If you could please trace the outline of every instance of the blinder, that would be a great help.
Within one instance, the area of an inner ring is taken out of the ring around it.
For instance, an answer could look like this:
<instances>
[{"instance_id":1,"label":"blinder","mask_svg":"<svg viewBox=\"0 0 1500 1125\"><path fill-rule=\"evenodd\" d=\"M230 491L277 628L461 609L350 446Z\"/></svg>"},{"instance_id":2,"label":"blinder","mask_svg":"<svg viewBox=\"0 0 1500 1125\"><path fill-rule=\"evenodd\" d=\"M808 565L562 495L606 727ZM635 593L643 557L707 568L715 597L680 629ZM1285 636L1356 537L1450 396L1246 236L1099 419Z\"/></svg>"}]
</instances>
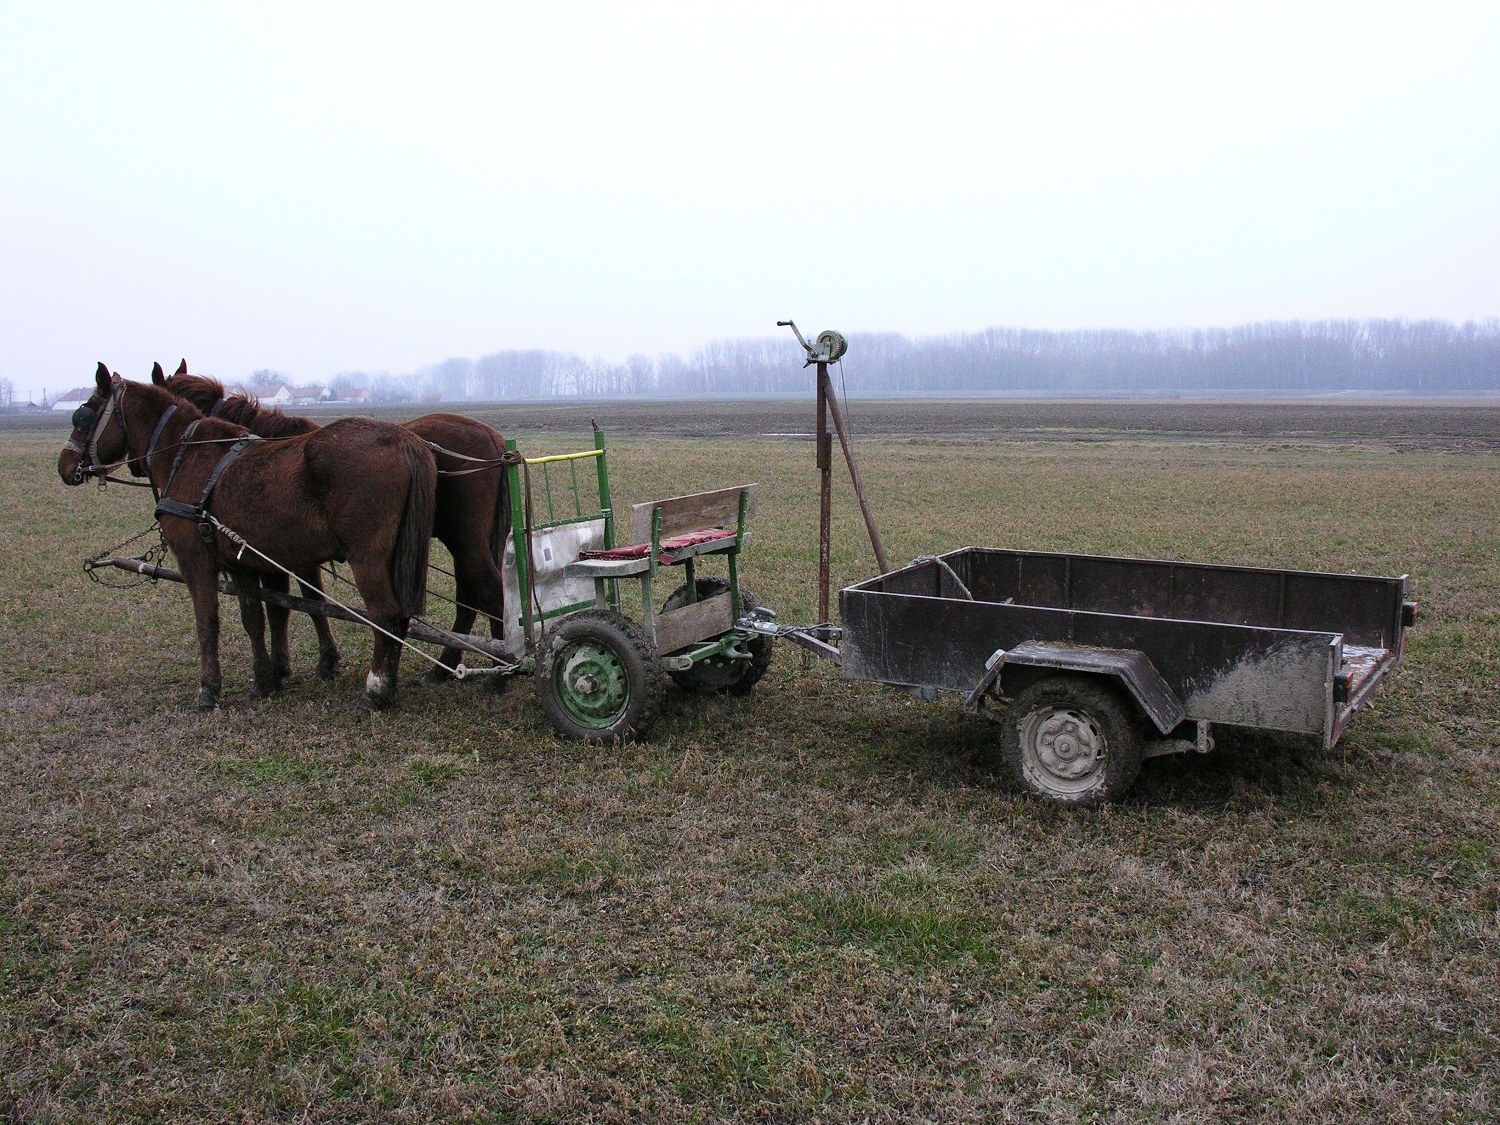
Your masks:
<instances>
[{"instance_id":1,"label":"blinder","mask_svg":"<svg viewBox=\"0 0 1500 1125\"><path fill-rule=\"evenodd\" d=\"M75 409L70 419L73 429L81 431L88 435L91 431L98 416L98 411L85 402Z\"/></svg>"}]
</instances>

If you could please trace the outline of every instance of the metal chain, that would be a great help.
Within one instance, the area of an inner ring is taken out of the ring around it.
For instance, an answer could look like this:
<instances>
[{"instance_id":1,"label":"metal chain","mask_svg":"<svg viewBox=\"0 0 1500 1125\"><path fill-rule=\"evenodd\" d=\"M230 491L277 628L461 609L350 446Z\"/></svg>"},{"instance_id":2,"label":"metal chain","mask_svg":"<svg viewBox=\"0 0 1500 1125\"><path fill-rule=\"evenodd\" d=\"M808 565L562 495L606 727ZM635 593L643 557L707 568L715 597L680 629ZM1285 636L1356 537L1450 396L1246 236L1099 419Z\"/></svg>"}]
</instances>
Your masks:
<instances>
[{"instance_id":1,"label":"metal chain","mask_svg":"<svg viewBox=\"0 0 1500 1125\"><path fill-rule=\"evenodd\" d=\"M156 585L159 579L139 575L135 580L117 581L105 580L100 573L106 568L98 564L114 555L123 548L144 538L154 532L158 534L158 542L135 559L160 566L165 560L168 552L159 523L155 521L143 531L126 539L115 546L85 559L83 563L83 569L93 582L110 589L132 589L148 584Z\"/></svg>"}]
</instances>

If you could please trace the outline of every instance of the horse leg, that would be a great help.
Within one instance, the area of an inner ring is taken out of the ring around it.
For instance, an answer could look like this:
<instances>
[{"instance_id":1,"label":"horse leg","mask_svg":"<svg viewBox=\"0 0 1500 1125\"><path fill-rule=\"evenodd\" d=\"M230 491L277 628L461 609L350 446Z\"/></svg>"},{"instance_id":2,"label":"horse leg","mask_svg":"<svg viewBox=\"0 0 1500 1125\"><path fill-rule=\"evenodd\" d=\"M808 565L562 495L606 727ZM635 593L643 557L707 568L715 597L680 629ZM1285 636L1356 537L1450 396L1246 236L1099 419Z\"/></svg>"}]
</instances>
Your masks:
<instances>
[{"instance_id":1,"label":"horse leg","mask_svg":"<svg viewBox=\"0 0 1500 1125\"><path fill-rule=\"evenodd\" d=\"M320 655L316 671L317 678L322 681L330 681L335 678L339 669L341 658L327 617L319 614L310 614L317 636ZM297 574L302 588L302 596L322 601L321 569L315 566Z\"/></svg>"},{"instance_id":2,"label":"horse leg","mask_svg":"<svg viewBox=\"0 0 1500 1125\"><path fill-rule=\"evenodd\" d=\"M360 704L360 709L366 711L380 711L395 703L397 691L397 675L401 645L387 633L404 639L410 620L402 615L399 600L392 587L385 557L376 553L372 558L350 558L349 563L356 585L364 602L366 618L375 626L372 655L366 678L365 695Z\"/></svg>"},{"instance_id":3,"label":"horse leg","mask_svg":"<svg viewBox=\"0 0 1500 1125\"><path fill-rule=\"evenodd\" d=\"M271 641L270 649L275 679L275 690L279 690L292 676L288 628L290 610L283 606L267 603L264 609L268 620ZM273 591L282 594L289 594L289 579L285 574L277 572L262 577L262 584Z\"/></svg>"},{"instance_id":4,"label":"horse leg","mask_svg":"<svg viewBox=\"0 0 1500 1125\"><path fill-rule=\"evenodd\" d=\"M478 613L482 612L489 618L491 636L496 640L504 640L504 586L503 575L490 554L487 529L475 527L474 534L444 540L454 560L458 606L452 631L464 635L472 629ZM460 655L459 649L444 649L441 659L447 667L455 667ZM435 668L424 677L424 682L432 682L446 674ZM504 688L503 678L495 678L495 686Z\"/></svg>"},{"instance_id":5,"label":"horse leg","mask_svg":"<svg viewBox=\"0 0 1500 1125\"><path fill-rule=\"evenodd\" d=\"M218 648L219 628L219 595L217 569L205 558L198 558L187 552L178 553L179 565L193 603L196 631L200 649L200 690L195 701L195 708L201 712L217 708L222 685Z\"/></svg>"},{"instance_id":6,"label":"horse leg","mask_svg":"<svg viewBox=\"0 0 1500 1125\"><path fill-rule=\"evenodd\" d=\"M457 603L454 620L451 631L457 634L469 633L478 615L471 605L471 596L464 582L460 579L456 584L455 599ZM450 646L444 648L439 658L443 666L432 665L423 676L421 682L425 685L432 686L452 680L452 669L456 667L462 655L461 650Z\"/></svg>"},{"instance_id":7,"label":"horse leg","mask_svg":"<svg viewBox=\"0 0 1500 1125\"><path fill-rule=\"evenodd\" d=\"M470 603L482 610L489 619L491 637L498 641L504 641L505 588L503 574L484 541L485 537L481 537L466 560L465 583L471 592ZM489 680L490 687L497 692L503 692L507 688L508 676L491 676Z\"/></svg>"},{"instance_id":8,"label":"horse leg","mask_svg":"<svg viewBox=\"0 0 1500 1125\"><path fill-rule=\"evenodd\" d=\"M262 576L250 571L239 571L233 575L238 591L242 622L250 641L253 655L254 677L249 696L251 700L261 699L275 692L277 685L274 665L265 642L265 617L263 604L258 597Z\"/></svg>"}]
</instances>

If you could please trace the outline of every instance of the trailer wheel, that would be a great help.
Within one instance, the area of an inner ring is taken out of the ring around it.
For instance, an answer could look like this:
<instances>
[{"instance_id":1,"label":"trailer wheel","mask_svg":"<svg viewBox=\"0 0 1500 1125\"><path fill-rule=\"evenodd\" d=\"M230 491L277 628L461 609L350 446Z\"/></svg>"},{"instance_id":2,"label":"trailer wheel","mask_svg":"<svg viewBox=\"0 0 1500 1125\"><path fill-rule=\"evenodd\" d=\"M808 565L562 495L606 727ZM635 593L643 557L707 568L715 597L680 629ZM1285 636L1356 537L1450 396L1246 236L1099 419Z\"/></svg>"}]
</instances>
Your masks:
<instances>
[{"instance_id":1,"label":"trailer wheel","mask_svg":"<svg viewBox=\"0 0 1500 1125\"><path fill-rule=\"evenodd\" d=\"M597 744L645 733L660 706L662 681L654 645L643 627L610 610L589 609L567 617L551 628L538 656L533 680L543 709L552 725L564 736Z\"/></svg>"},{"instance_id":2,"label":"trailer wheel","mask_svg":"<svg viewBox=\"0 0 1500 1125\"><path fill-rule=\"evenodd\" d=\"M1003 723L1002 752L1016 780L1028 793L1063 804L1087 808L1120 799L1136 778L1141 764L1141 743L1133 717L1117 693L1096 679L1079 676L1052 676L1032 684L1017 697Z\"/></svg>"},{"instance_id":3,"label":"trailer wheel","mask_svg":"<svg viewBox=\"0 0 1500 1125\"><path fill-rule=\"evenodd\" d=\"M751 655L750 661L737 661L716 657L696 663L690 670L668 672L674 682L686 692L747 694L762 677L770 664L774 649L774 637L758 635L746 645ZM708 577L695 580L697 601L730 592L730 585L726 580L718 577ZM687 587L684 583L663 604L663 613L687 605ZM742 614L747 614L759 604L753 594L741 584L740 593Z\"/></svg>"}]
</instances>

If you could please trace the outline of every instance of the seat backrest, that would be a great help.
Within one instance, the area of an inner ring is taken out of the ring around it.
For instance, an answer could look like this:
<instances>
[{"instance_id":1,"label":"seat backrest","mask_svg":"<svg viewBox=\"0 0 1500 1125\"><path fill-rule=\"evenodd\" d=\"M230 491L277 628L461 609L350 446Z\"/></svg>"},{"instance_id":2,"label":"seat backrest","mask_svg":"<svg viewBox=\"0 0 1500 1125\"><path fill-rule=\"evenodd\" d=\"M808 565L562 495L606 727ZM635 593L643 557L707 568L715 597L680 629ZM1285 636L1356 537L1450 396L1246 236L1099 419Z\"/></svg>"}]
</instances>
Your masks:
<instances>
[{"instance_id":1,"label":"seat backrest","mask_svg":"<svg viewBox=\"0 0 1500 1125\"><path fill-rule=\"evenodd\" d=\"M631 512L630 545L651 543L654 514L659 509L661 513L661 534L663 538L688 532L710 528L738 528L741 493L745 494L745 517L747 521L753 516L757 505L758 483L688 495L632 505Z\"/></svg>"}]
</instances>

